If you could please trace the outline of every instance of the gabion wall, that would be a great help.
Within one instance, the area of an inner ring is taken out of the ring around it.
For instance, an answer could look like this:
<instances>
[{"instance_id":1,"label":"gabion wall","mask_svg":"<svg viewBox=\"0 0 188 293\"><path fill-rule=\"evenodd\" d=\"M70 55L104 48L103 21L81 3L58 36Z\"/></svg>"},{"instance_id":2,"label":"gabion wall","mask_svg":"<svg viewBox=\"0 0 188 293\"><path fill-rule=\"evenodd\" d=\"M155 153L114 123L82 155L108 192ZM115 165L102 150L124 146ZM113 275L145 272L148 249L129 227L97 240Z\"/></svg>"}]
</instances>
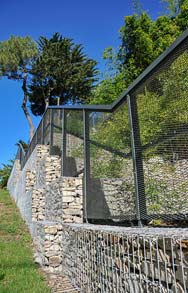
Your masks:
<instances>
[{"instance_id":1,"label":"gabion wall","mask_svg":"<svg viewBox=\"0 0 188 293\"><path fill-rule=\"evenodd\" d=\"M137 292L187 292L188 288L188 229L157 229L122 228L101 226L81 225L63 225L62 235L63 239L62 248L63 252L62 263L64 271L75 284L81 288L82 292L86 292L121 293L128 292L132 293Z\"/></svg>"}]
</instances>

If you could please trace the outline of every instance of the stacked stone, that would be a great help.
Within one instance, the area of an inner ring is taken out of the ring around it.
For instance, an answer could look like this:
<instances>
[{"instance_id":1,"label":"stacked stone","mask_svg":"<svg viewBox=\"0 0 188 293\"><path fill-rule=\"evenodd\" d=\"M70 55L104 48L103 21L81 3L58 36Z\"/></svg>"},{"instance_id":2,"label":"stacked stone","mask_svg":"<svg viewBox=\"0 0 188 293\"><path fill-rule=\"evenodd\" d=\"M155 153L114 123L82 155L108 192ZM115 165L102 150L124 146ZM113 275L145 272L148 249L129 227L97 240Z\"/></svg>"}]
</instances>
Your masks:
<instances>
[{"instance_id":1,"label":"stacked stone","mask_svg":"<svg viewBox=\"0 0 188 293\"><path fill-rule=\"evenodd\" d=\"M88 196L87 200L88 204L87 215L88 213L88 218L101 219L107 219L112 218L118 220L124 217L130 220L135 217L136 210L135 205L134 185L133 181L129 178L124 179L116 178L112 179L108 178L104 179L103 178L99 179L95 178L95 179L91 178L90 180Z\"/></svg>"},{"instance_id":2,"label":"stacked stone","mask_svg":"<svg viewBox=\"0 0 188 293\"><path fill-rule=\"evenodd\" d=\"M44 244L44 265L47 271L50 272L61 272L62 270L62 225L54 222L50 223L45 223L44 226L45 239Z\"/></svg>"},{"instance_id":3,"label":"stacked stone","mask_svg":"<svg viewBox=\"0 0 188 293\"><path fill-rule=\"evenodd\" d=\"M29 191L29 190L35 186L36 182L36 175L35 171L27 170L26 169L25 182L25 192Z\"/></svg>"},{"instance_id":4,"label":"stacked stone","mask_svg":"<svg viewBox=\"0 0 188 293\"><path fill-rule=\"evenodd\" d=\"M78 178L70 177L61 177L51 184L46 185L45 204L45 214L46 220L51 221L63 221L69 223L83 223L83 198L82 179Z\"/></svg>"},{"instance_id":5,"label":"stacked stone","mask_svg":"<svg viewBox=\"0 0 188 293\"><path fill-rule=\"evenodd\" d=\"M36 148L36 156L37 162L38 162L42 161L40 160L47 156L49 155L49 151L50 147L47 145L37 145Z\"/></svg>"},{"instance_id":6,"label":"stacked stone","mask_svg":"<svg viewBox=\"0 0 188 293\"><path fill-rule=\"evenodd\" d=\"M45 179L46 181L45 175L46 177L45 164L45 160L46 156L40 160L37 165L38 165L36 172L36 188L45 188L46 184L46 183Z\"/></svg>"},{"instance_id":7,"label":"stacked stone","mask_svg":"<svg viewBox=\"0 0 188 293\"><path fill-rule=\"evenodd\" d=\"M83 188L82 179L80 178L68 177L64 177L63 179L62 177L62 182L60 185L60 187L62 191L63 196L62 200L63 214L63 222L68 223L83 223Z\"/></svg>"},{"instance_id":8,"label":"stacked stone","mask_svg":"<svg viewBox=\"0 0 188 293\"><path fill-rule=\"evenodd\" d=\"M45 160L45 180L46 184L50 184L52 182L56 181L61 175L61 160L59 156L47 156Z\"/></svg>"},{"instance_id":9,"label":"stacked stone","mask_svg":"<svg viewBox=\"0 0 188 293\"><path fill-rule=\"evenodd\" d=\"M127 184L128 180L126 179L100 179L101 183L107 205L110 211L110 214L116 217L124 215L125 216L131 215L129 216L135 215L135 203L134 192L133 194L134 187L133 182L129 185L129 189Z\"/></svg>"},{"instance_id":10,"label":"stacked stone","mask_svg":"<svg viewBox=\"0 0 188 293\"><path fill-rule=\"evenodd\" d=\"M44 221L45 219L45 189L41 188L42 189L37 188L39 189L34 188L32 194L32 220L35 221Z\"/></svg>"},{"instance_id":11,"label":"stacked stone","mask_svg":"<svg viewBox=\"0 0 188 293\"><path fill-rule=\"evenodd\" d=\"M177 229L161 229L161 231L153 229L145 229L117 228L99 226L81 225L77 226L72 224L67 225L63 224L63 242L62 246L63 260L63 266L64 270L71 280L75 280L77 285L82 289L82 292L107 292L111 293L138 292L144 293L145 292L164 292L168 293L179 292L187 292L188 288L188 230L181 229L176 235ZM183 233L187 235L182 237Z\"/></svg>"}]
</instances>

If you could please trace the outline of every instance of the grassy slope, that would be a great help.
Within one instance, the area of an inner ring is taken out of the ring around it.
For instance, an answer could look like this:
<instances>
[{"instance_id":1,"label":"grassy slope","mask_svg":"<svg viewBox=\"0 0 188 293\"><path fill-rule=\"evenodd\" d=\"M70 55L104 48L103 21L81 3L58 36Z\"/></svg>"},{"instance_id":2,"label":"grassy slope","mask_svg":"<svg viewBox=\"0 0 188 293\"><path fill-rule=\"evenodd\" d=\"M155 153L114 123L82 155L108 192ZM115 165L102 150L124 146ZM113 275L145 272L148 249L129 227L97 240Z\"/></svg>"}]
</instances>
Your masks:
<instances>
[{"instance_id":1,"label":"grassy slope","mask_svg":"<svg viewBox=\"0 0 188 293\"><path fill-rule=\"evenodd\" d=\"M18 210L14 203L9 196L8 192L4 190L0 190L0 293L20 293L24 292L31 293L47 293L51 291L47 286L43 277L34 263L32 258L31 239L26 226L21 218Z\"/></svg>"}]
</instances>

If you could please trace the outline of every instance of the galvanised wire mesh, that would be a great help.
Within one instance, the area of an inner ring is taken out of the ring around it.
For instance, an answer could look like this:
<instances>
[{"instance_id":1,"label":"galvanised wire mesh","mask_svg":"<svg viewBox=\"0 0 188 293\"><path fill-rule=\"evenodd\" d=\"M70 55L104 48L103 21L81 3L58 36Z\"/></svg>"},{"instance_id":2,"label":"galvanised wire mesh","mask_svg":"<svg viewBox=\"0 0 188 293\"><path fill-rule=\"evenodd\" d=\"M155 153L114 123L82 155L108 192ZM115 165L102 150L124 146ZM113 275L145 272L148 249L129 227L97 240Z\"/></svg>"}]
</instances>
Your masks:
<instances>
[{"instance_id":1,"label":"galvanised wire mesh","mask_svg":"<svg viewBox=\"0 0 188 293\"><path fill-rule=\"evenodd\" d=\"M50 143L50 130L51 120L50 122L51 118L51 114L50 116L51 113L48 109L43 119L43 137L44 145L49 145Z\"/></svg>"},{"instance_id":2,"label":"galvanised wire mesh","mask_svg":"<svg viewBox=\"0 0 188 293\"><path fill-rule=\"evenodd\" d=\"M133 293L137 292L142 293L176 293L188 291L188 260L187 255L188 241L187 230L167 229L153 229L123 228L91 225L92 227L88 225L64 225L62 238L63 270L73 283L81 289L81 292L129 293Z\"/></svg>"},{"instance_id":3,"label":"galvanised wire mesh","mask_svg":"<svg viewBox=\"0 0 188 293\"><path fill-rule=\"evenodd\" d=\"M187 199L188 183L188 105L187 101L188 85L188 38L185 32L180 42L175 45L165 54L165 58L161 58L157 66L152 65L152 70L148 70L137 81L122 96L119 100L110 107L98 109L99 113L91 110L96 108L79 107L71 110L71 106L65 109L59 109L51 108L47 110L43 118L43 122L36 132L22 161L22 168L38 142L57 148L62 155L63 165L63 176L81 176L85 173L84 182L84 188L88 219L109 220L113 223L136 219L139 223L162 224L166 225L171 221L175 222L180 220L184 224L188 218L188 203ZM113 112L106 114L100 111ZM89 114L89 123L87 119Z\"/></svg>"},{"instance_id":4,"label":"galvanised wire mesh","mask_svg":"<svg viewBox=\"0 0 188 293\"><path fill-rule=\"evenodd\" d=\"M144 173L144 179L142 183L142 189L146 199L146 206L147 212L143 217L149 221L153 221L159 224L165 224L172 220L188 220L188 203L187 199L188 191L188 42L187 37L164 61L147 76L143 82L131 92L130 98L136 98L138 115L141 146L140 155L142 158ZM140 202L141 209L145 207Z\"/></svg>"},{"instance_id":5,"label":"galvanised wire mesh","mask_svg":"<svg viewBox=\"0 0 188 293\"><path fill-rule=\"evenodd\" d=\"M66 118L66 130L65 128L66 136L66 142L65 146L66 150L66 154L65 165L64 176L70 176L74 177L83 176L84 168L84 150L83 129L83 112L81 111L67 111L65 112Z\"/></svg>"},{"instance_id":6,"label":"galvanised wire mesh","mask_svg":"<svg viewBox=\"0 0 188 293\"><path fill-rule=\"evenodd\" d=\"M42 130L43 132L42 127L42 122L40 122L38 127L37 130L37 144L43 144L42 137L43 135Z\"/></svg>"},{"instance_id":7,"label":"galvanised wire mesh","mask_svg":"<svg viewBox=\"0 0 188 293\"><path fill-rule=\"evenodd\" d=\"M89 139L90 167L90 176L88 182L87 211L88 219L99 220L110 220L115 223L124 221L125 220L132 220L136 219L135 197L134 184L133 167L131 149L128 107L127 103L123 103L114 113L90 112Z\"/></svg>"},{"instance_id":8,"label":"galvanised wire mesh","mask_svg":"<svg viewBox=\"0 0 188 293\"><path fill-rule=\"evenodd\" d=\"M56 155L57 155L61 156L62 152L62 144L63 146L62 139L62 119L63 113L61 109L53 109L52 112L52 127L51 144L51 154Z\"/></svg>"}]
</instances>

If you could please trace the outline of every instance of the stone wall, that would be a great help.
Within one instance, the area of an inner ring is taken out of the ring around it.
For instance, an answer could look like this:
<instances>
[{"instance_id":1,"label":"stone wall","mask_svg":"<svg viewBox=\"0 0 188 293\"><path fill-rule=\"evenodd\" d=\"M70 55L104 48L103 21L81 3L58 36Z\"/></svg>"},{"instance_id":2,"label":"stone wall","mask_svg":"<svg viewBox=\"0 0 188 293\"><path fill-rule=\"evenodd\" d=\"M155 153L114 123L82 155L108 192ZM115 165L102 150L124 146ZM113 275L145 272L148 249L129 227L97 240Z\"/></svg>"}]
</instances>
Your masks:
<instances>
[{"instance_id":1,"label":"stone wall","mask_svg":"<svg viewBox=\"0 0 188 293\"><path fill-rule=\"evenodd\" d=\"M53 221L62 221L66 223L83 223L83 193L82 180L81 178L65 177L60 177L60 179L53 184L51 184L47 187L46 192L45 210L46 210L45 216L46 220Z\"/></svg>"},{"instance_id":2,"label":"stone wall","mask_svg":"<svg viewBox=\"0 0 188 293\"><path fill-rule=\"evenodd\" d=\"M37 224L38 226L38 235L35 239L36 247L38 247L37 254L43 256L39 258L41 263L49 272L57 272L62 271L72 282L76 286L80 288L82 293L95 292L122 293L126 292L131 293L140 292L138 293L152 292L156 293L161 292L171 293L178 292L187 292L188 288L188 229L183 229L165 228L161 229L155 228L130 228L90 225L88 224L69 224L50 222L41 222Z\"/></svg>"},{"instance_id":3,"label":"stone wall","mask_svg":"<svg viewBox=\"0 0 188 293\"><path fill-rule=\"evenodd\" d=\"M188 229L168 229L126 228L86 225L67 225L63 224L62 245L63 254L62 263L64 271L75 284L81 288L82 292L100 292L119 293L128 292L132 293L137 292L166 292L170 293L177 292L187 292L188 288Z\"/></svg>"},{"instance_id":4,"label":"stone wall","mask_svg":"<svg viewBox=\"0 0 188 293\"><path fill-rule=\"evenodd\" d=\"M40 263L47 272L62 272L62 226L60 223L54 222L44 222L40 221L42 222L38 222L34 225L36 226L36 230L34 238L35 252L35 258L38 263Z\"/></svg>"},{"instance_id":5,"label":"stone wall","mask_svg":"<svg viewBox=\"0 0 188 293\"><path fill-rule=\"evenodd\" d=\"M35 259L49 272L61 272L67 275L74 284L81 288L81 292L122 293L126 292L131 293L138 292L142 293L149 292L155 293L162 292L171 293L188 292L188 229L162 228L124 228L83 224L83 193L82 178L61 176L61 160L59 156L50 155L48 146L38 146L33 151L22 171L18 161L16 161L9 179L8 186L11 195L15 200L31 232L35 246ZM118 219L123 215L128 215L128 218L135 214L134 190L128 189L126 179L111 179L91 179L90 188L87 199L87 207L91 217L100 219L112 217Z\"/></svg>"},{"instance_id":6,"label":"stone wall","mask_svg":"<svg viewBox=\"0 0 188 293\"><path fill-rule=\"evenodd\" d=\"M12 197L13 197L17 204L24 219L28 225L32 234L34 234L34 222L47 220L52 221L56 221L60 220L71 223L73 222L82 223L83 221L83 195L82 180L81 178L61 177L61 158L56 155L50 155L50 151L49 146L37 145L36 147L28 159L23 169L21 170L19 162L16 160L8 182L8 188Z\"/></svg>"}]
</instances>

